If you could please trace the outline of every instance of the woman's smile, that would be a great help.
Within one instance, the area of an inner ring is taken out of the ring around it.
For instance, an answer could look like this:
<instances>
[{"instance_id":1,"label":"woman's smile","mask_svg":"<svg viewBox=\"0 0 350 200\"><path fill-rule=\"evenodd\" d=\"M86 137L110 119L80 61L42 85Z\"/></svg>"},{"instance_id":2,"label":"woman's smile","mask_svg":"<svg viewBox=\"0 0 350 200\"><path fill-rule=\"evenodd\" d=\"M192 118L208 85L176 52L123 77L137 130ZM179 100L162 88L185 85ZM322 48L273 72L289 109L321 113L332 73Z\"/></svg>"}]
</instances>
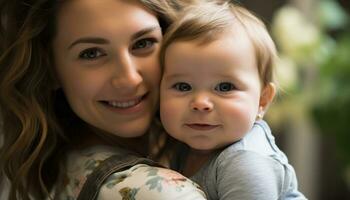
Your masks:
<instances>
[{"instance_id":1,"label":"woman's smile","mask_svg":"<svg viewBox=\"0 0 350 200\"><path fill-rule=\"evenodd\" d=\"M149 100L147 97L148 97L148 93L147 93L144 95L140 96L123 100L116 100L100 101L103 105L112 111L115 112L123 114L134 114L139 113L144 110L147 103L145 102Z\"/></svg>"},{"instance_id":2,"label":"woman's smile","mask_svg":"<svg viewBox=\"0 0 350 200\"><path fill-rule=\"evenodd\" d=\"M55 59L55 70L59 85L63 90L69 104L72 109L81 119L97 128L120 137L134 137L142 135L146 132L154 116L158 103L160 75L160 68L158 60L158 54L162 37L161 29L156 16L136 2L108 0L102 1L68 1L64 6L65 12L59 13L57 21L57 32L53 42L53 52Z\"/></svg>"}]
</instances>

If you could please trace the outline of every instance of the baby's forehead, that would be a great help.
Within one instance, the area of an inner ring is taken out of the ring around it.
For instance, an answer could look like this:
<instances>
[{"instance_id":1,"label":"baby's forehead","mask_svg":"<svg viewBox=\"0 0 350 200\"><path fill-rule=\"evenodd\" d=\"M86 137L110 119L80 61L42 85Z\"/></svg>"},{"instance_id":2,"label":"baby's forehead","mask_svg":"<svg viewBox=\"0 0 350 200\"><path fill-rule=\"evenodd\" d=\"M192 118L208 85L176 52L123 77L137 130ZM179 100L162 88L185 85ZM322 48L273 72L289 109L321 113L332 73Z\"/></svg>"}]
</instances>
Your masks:
<instances>
[{"instance_id":1,"label":"baby's forehead","mask_svg":"<svg viewBox=\"0 0 350 200\"><path fill-rule=\"evenodd\" d=\"M234 71L246 68L257 68L257 65L255 51L247 37L245 38L238 37L234 38L229 35L224 35L220 38L207 43L195 41L180 41L170 45L166 56L165 67L167 69L171 68L170 71L180 71L185 72L194 71L197 75L204 71L211 73L218 71L222 71L224 73L229 73L235 67Z\"/></svg>"},{"instance_id":2,"label":"baby's forehead","mask_svg":"<svg viewBox=\"0 0 350 200\"><path fill-rule=\"evenodd\" d=\"M238 41L243 39L248 42L251 43L253 42L242 25L238 23L234 23L236 24L227 25L226 27L222 27L219 29L213 29L208 31L208 32L197 35L195 38L179 38L171 42L170 41L170 45L176 43L181 43L183 42L195 44L199 46L205 46L222 41L233 40L238 40Z\"/></svg>"}]
</instances>

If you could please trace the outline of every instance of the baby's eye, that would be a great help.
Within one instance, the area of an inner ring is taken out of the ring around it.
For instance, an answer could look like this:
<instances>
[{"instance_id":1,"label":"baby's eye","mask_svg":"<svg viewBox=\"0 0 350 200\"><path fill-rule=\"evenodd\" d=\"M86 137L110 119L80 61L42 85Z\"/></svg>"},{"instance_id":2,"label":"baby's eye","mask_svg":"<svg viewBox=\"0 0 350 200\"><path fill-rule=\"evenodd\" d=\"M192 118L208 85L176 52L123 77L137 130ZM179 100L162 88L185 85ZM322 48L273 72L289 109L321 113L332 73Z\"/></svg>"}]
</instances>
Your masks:
<instances>
[{"instance_id":1,"label":"baby's eye","mask_svg":"<svg viewBox=\"0 0 350 200\"><path fill-rule=\"evenodd\" d=\"M220 92L228 92L235 89L235 87L232 83L226 82L221 82L223 83L219 83L215 88L215 90L219 91Z\"/></svg>"},{"instance_id":2,"label":"baby's eye","mask_svg":"<svg viewBox=\"0 0 350 200\"><path fill-rule=\"evenodd\" d=\"M132 49L134 50L138 50L145 49L153 47L154 43L156 43L157 42L155 38L146 38L144 39L138 40L134 45L133 43Z\"/></svg>"},{"instance_id":3,"label":"baby's eye","mask_svg":"<svg viewBox=\"0 0 350 200\"><path fill-rule=\"evenodd\" d=\"M79 54L79 58L83 59L87 59L90 60L95 59L102 56L103 56L107 55L99 49L97 48L90 48L85 50L84 50Z\"/></svg>"},{"instance_id":4,"label":"baby's eye","mask_svg":"<svg viewBox=\"0 0 350 200\"><path fill-rule=\"evenodd\" d=\"M172 87L179 91L183 92L188 91L189 91L193 88L187 83L181 82L177 83L175 83Z\"/></svg>"}]
</instances>

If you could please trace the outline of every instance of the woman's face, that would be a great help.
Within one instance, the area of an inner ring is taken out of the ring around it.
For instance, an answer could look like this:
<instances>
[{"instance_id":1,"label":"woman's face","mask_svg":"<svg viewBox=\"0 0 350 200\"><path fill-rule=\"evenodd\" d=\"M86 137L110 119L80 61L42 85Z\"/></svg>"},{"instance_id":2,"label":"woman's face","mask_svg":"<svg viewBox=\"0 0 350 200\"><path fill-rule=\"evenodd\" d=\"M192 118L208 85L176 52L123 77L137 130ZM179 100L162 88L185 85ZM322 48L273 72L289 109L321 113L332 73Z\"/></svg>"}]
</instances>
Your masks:
<instances>
[{"instance_id":1,"label":"woman's face","mask_svg":"<svg viewBox=\"0 0 350 200\"><path fill-rule=\"evenodd\" d=\"M75 0L66 2L60 9L57 21L57 32L53 42L53 51L58 84L63 90L72 109L78 116L89 124L103 131L122 137L135 137L143 135L148 128L158 104L158 90L160 78L160 69L158 61L158 55L162 34L157 18L137 1L115 0Z\"/></svg>"}]
</instances>

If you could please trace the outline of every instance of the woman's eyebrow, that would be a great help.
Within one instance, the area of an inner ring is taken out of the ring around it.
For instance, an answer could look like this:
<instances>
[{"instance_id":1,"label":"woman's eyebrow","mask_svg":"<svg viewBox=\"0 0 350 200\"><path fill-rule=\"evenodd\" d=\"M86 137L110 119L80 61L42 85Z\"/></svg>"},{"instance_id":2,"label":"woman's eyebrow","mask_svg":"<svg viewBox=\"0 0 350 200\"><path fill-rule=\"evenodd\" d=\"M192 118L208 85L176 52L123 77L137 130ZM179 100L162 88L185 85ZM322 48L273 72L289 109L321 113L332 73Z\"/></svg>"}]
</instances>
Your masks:
<instances>
[{"instance_id":1,"label":"woman's eyebrow","mask_svg":"<svg viewBox=\"0 0 350 200\"><path fill-rule=\"evenodd\" d=\"M160 27L158 26L150 26L152 27L148 27L141 30L137 32L132 35L131 39L134 40L142 36L154 31L158 29L160 30Z\"/></svg>"},{"instance_id":2,"label":"woman's eyebrow","mask_svg":"<svg viewBox=\"0 0 350 200\"><path fill-rule=\"evenodd\" d=\"M81 43L88 43L101 44L105 44L109 43L109 40L103 39L105 38L93 37L83 37L85 38L80 38L76 40L69 45L68 49L70 49L74 46Z\"/></svg>"},{"instance_id":3,"label":"woman's eyebrow","mask_svg":"<svg viewBox=\"0 0 350 200\"><path fill-rule=\"evenodd\" d=\"M68 49L70 49L74 46L81 43L86 43L103 44L108 44L109 42L109 40L103 38L97 37L83 37L85 38L80 38L71 43L68 47ZM154 31L155 30L160 29L160 27L158 26L151 26L153 27L148 27L141 30L133 34L131 38L134 40L142 36Z\"/></svg>"}]
</instances>

